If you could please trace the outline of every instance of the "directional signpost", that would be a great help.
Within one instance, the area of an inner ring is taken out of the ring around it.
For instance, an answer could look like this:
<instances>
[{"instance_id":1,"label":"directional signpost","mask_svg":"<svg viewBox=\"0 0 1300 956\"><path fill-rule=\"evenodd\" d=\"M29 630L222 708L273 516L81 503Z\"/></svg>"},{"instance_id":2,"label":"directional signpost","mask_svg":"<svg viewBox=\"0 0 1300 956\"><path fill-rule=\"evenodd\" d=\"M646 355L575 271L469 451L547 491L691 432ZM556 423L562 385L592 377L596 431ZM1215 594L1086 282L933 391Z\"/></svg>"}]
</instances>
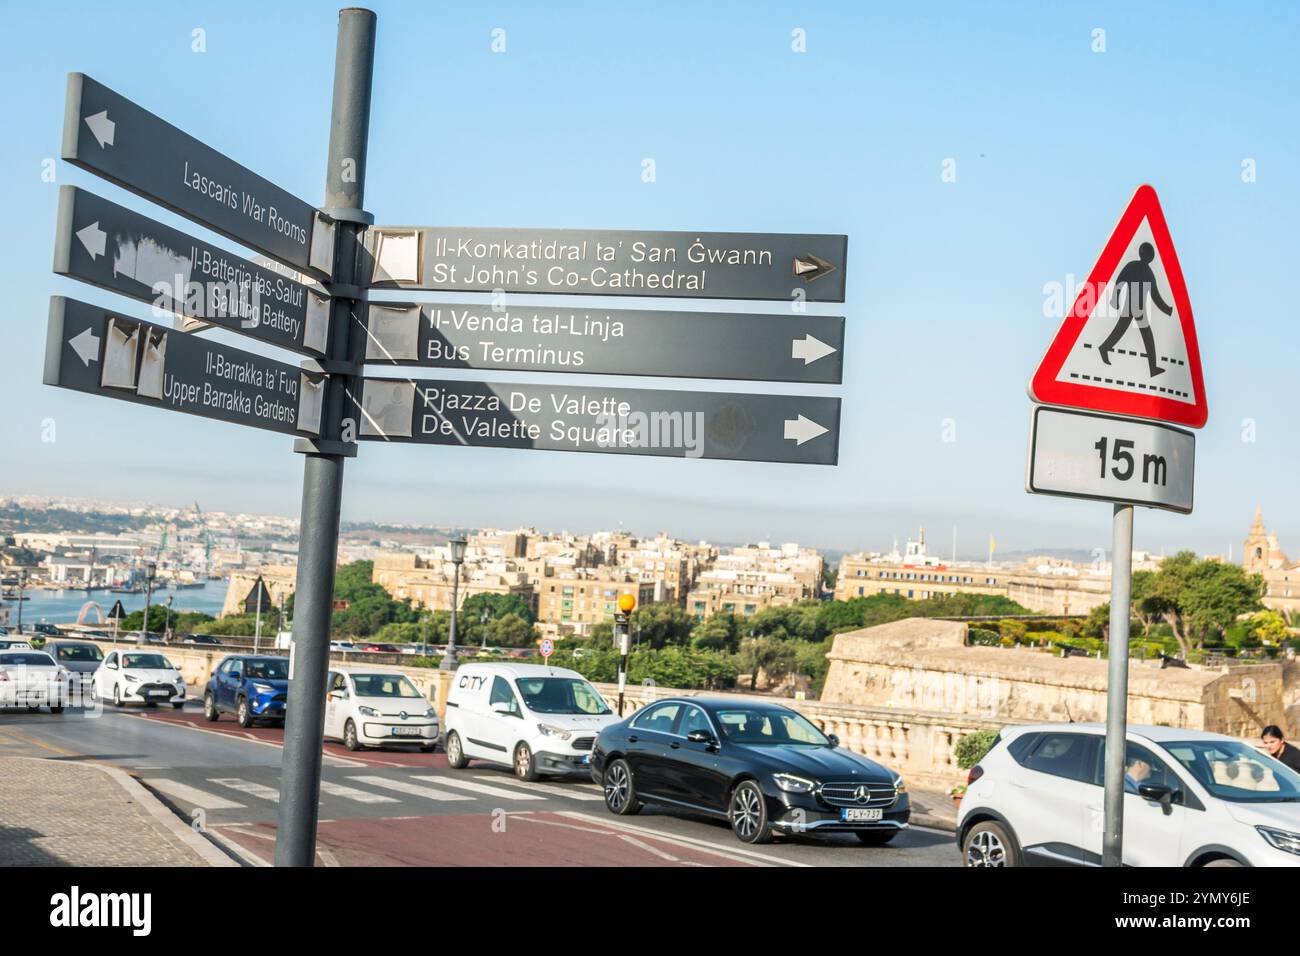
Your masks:
<instances>
[{"instance_id":1,"label":"directional signpost","mask_svg":"<svg viewBox=\"0 0 1300 956\"><path fill-rule=\"evenodd\" d=\"M323 379L293 366L74 300L56 296L51 298L44 375L46 384L298 436L319 434Z\"/></svg>"},{"instance_id":2,"label":"directional signpost","mask_svg":"<svg viewBox=\"0 0 1300 956\"><path fill-rule=\"evenodd\" d=\"M504 369L527 371L830 383L841 382L844 318L828 316L685 312L510 306L497 309L481 304L407 304L370 302L366 348L366 363L437 368Z\"/></svg>"},{"instance_id":3,"label":"directional signpost","mask_svg":"<svg viewBox=\"0 0 1300 956\"><path fill-rule=\"evenodd\" d=\"M483 229L380 226L367 230L368 276L371 286L458 292L505 292L685 298L828 302L844 302L846 236L766 234L533 229Z\"/></svg>"},{"instance_id":4,"label":"directional signpost","mask_svg":"<svg viewBox=\"0 0 1300 956\"><path fill-rule=\"evenodd\" d=\"M68 79L62 151L64 159L241 243L319 277L329 278L333 262L333 222L308 204L82 73L71 73Z\"/></svg>"},{"instance_id":5,"label":"directional signpost","mask_svg":"<svg viewBox=\"0 0 1300 956\"><path fill-rule=\"evenodd\" d=\"M453 445L834 465L837 460L840 402L839 398L614 388L596 388L455 381L365 378L354 400L358 409L358 438L368 440Z\"/></svg>"},{"instance_id":6,"label":"directional signpost","mask_svg":"<svg viewBox=\"0 0 1300 956\"><path fill-rule=\"evenodd\" d=\"M840 398L826 397L365 377L362 365L834 384L843 378L844 318L805 314L804 302L844 302L847 238L841 235L412 227L374 227L363 207L376 20L372 12L348 7L339 19L324 206L317 209L82 73L68 75L62 158L265 256L260 262L237 255L82 189L61 187L53 271L177 315L178 329L63 297L51 299L44 378L46 384L298 436L305 463L276 863L306 867L315 860L324 700L344 461L367 441L834 465L838 456ZM755 300L785 303L783 314L554 307L531 305L369 302L370 289ZM214 325L309 358L302 369L200 337L190 331Z\"/></svg>"},{"instance_id":7,"label":"directional signpost","mask_svg":"<svg viewBox=\"0 0 1300 956\"><path fill-rule=\"evenodd\" d=\"M1193 504L1195 437L1179 425L1202 427L1209 416L1191 303L1165 219L1153 187L1142 185L1131 200L1029 384L1030 397L1039 403L1032 410L1026 485L1028 492L1114 502L1102 865L1122 866L1133 511L1134 504L1190 514Z\"/></svg>"},{"instance_id":8,"label":"directional signpost","mask_svg":"<svg viewBox=\"0 0 1300 956\"><path fill-rule=\"evenodd\" d=\"M328 337L329 297L300 282L186 234L76 187L62 186L56 233L54 272L108 289L185 317L209 323L306 355L322 355Z\"/></svg>"}]
</instances>

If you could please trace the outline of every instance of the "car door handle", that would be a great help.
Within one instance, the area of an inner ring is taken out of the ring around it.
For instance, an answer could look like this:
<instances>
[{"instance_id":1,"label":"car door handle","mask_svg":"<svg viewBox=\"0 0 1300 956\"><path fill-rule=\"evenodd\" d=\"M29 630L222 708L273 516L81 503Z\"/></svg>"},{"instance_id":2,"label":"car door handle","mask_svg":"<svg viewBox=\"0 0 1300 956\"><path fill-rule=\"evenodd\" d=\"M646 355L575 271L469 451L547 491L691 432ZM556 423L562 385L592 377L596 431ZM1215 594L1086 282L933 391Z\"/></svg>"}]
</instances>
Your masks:
<instances>
[{"instance_id":1,"label":"car door handle","mask_svg":"<svg viewBox=\"0 0 1300 956\"><path fill-rule=\"evenodd\" d=\"M632 735L627 738L629 743L634 743L638 742L639 737Z\"/></svg>"},{"instance_id":2,"label":"car door handle","mask_svg":"<svg viewBox=\"0 0 1300 956\"><path fill-rule=\"evenodd\" d=\"M670 745L671 748L675 750L680 748L681 745L677 742L672 742Z\"/></svg>"}]
</instances>

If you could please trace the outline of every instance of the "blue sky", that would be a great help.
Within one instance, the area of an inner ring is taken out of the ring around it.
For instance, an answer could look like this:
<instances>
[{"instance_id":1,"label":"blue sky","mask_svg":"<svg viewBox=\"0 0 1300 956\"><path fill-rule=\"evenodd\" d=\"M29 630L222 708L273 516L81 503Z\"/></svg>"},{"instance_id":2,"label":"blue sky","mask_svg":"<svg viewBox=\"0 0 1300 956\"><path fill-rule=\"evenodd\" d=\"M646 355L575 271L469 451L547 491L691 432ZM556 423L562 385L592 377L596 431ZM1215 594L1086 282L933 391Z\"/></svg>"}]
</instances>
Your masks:
<instances>
[{"instance_id":1,"label":"blue sky","mask_svg":"<svg viewBox=\"0 0 1300 956\"><path fill-rule=\"evenodd\" d=\"M990 532L1003 548L1109 546L1108 506L1028 495L1022 490L1029 406L1024 387L1057 322L1044 316L1044 284L1085 275L1135 186L1156 185L1187 278L1205 363L1211 421L1200 434L1194 515L1138 512L1137 547L1236 552L1257 503L1292 551L1300 550L1295 376L1300 338L1289 304L1299 207L1294 40L1300 9L1291 4L1131 3L837 3L389 3L374 4L380 20L366 202L379 223L841 233L849 235L844 386L798 387L633 379L617 384L841 395L844 403L838 468L368 444L346 468L345 519L585 529L614 526L726 540L789 539L831 548L880 548L924 522L946 552L955 523L961 553L980 554ZM297 514L302 466L284 437L41 386L47 296L55 292L143 314L144 309L49 273L58 184L75 183L211 240L205 232L60 161L56 183L42 182L42 161L58 155L66 72L83 71L313 203L322 197L337 4L228 2L18 5L0 37L10 146L0 156L10 226L0 240L10 286L0 337L0 402L7 418L0 462L0 494L51 492ZM743 304L676 303L665 307L747 309ZM806 30L807 53L791 52L793 29ZM492 29L505 29L506 53L491 52ZM641 181L642 159L655 159L657 182ZM194 29L205 30L206 53L191 51ZM944 160L956 160L956 182L941 181ZM1254 160L1258 180L1242 182L1245 159ZM1093 52L1095 28L1105 30L1105 53ZM42 441L45 420L54 419L56 441Z\"/></svg>"}]
</instances>

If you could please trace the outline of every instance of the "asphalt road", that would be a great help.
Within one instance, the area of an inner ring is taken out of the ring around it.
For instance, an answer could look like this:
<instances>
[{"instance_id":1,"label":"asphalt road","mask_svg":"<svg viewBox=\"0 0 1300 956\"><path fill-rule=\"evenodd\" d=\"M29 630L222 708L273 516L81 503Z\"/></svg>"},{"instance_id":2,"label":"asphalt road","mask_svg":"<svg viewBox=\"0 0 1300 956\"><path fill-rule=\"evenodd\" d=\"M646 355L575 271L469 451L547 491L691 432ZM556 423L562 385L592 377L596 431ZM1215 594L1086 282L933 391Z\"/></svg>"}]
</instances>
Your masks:
<instances>
[{"instance_id":1,"label":"asphalt road","mask_svg":"<svg viewBox=\"0 0 1300 956\"><path fill-rule=\"evenodd\" d=\"M753 848L737 841L723 822L647 810L635 817L614 817L605 809L599 788L588 780L521 782L507 769L476 763L461 771L450 770L442 753L424 754L414 749L352 752L330 742L324 748L318 851L319 865L923 866L955 866L961 862L950 833L913 827L885 848L862 847L853 836L779 837L773 844ZM106 707L96 714L70 709L62 715L11 710L0 711L0 753L107 761L127 769L190 822L253 863L273 861L282 731L274 727L239 728L230 716L208 724L196 702L181 710Z\"/></svg>"}]
</instances>

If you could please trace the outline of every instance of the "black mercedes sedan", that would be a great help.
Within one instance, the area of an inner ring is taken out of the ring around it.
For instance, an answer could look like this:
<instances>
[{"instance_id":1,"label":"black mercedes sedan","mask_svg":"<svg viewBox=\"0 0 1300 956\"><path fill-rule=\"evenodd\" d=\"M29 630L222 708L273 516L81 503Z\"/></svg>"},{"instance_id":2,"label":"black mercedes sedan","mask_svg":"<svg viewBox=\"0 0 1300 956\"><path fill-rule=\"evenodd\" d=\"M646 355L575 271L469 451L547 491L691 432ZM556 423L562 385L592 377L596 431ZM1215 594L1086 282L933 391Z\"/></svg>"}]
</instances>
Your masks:
<instances>
[{"instance_id":1,"label":"black mercedes sedan","mask_svg":"<svg viewBox=\"0 0 1300 956\"><path fill-rule=\"evenodd\" d=\"M902 777L881 765L839 747L837 737L825 735L805 717L790 708L749 698L667 698L647 705L627 719L601 730L591 755L592 774L602 785L607 809L618 815L636 814L647 803L707 814L728 821L738 839L748 844L768 842L774 833L853 832L864 845L885 845L909 824L910 803Z\"/></svg>"}]
</instances>

